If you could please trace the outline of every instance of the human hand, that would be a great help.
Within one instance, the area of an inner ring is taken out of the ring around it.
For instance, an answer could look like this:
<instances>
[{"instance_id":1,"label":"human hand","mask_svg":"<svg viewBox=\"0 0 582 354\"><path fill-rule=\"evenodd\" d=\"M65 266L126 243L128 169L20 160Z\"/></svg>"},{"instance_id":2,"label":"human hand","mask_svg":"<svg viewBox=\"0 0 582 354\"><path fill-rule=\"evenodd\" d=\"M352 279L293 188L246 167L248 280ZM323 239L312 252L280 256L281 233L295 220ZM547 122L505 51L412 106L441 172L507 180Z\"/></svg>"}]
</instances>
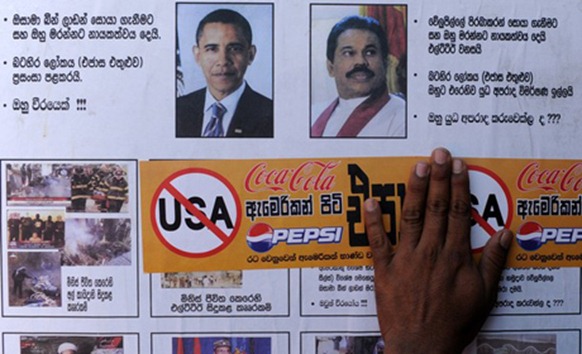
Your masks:
<instances>
[{"instance_id":1,"label":"human hand","mask_svg":"<svg viewBox=\"0 0 582 354\"><path fill-rule=\"evenodd\" d=\"M378 202L372 199L365 201L366 229L373 256L375 275L376 302L381 333L386 345L385 353L393 354L422 353L460 353L476 336L486 319L496 299L499 279L505 263L512 236L509 230L498 231L485 246L479 265L474 261L470 247L471 208L467 167L462 160L453 159L447 149L439 148L434 150L429 163L418 162L411 172L402 211L398 249L394 251L386 235Z\"/></svg>"}]
</instances>

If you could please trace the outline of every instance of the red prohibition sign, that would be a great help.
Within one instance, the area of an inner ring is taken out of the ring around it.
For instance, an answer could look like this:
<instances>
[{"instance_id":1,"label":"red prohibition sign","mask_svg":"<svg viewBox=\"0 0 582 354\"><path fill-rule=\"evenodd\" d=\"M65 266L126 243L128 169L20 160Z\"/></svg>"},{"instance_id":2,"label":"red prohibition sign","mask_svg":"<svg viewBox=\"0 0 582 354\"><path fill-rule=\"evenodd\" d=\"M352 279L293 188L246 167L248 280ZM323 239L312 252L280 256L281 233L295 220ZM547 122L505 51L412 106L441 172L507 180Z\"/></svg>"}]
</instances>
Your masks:
<instances>
[{"instance_id":1,"label":"red prohibition sign","mask_svg":"<svg viewBox=\"0 0 582 354\"><path fill-rule=\"evenodd\" d=\"M201 168L188 168L174 173L165 179L155 191L150 206L150 219L153 230L162 244L171 251L179 255L192 258L202 258L214 255L226 248L235 238L240 228L241 220L241 205L239 196L235 189L226 178L216 172ZM209 200L216 201L218 197L222 198L228 214L232 221L232 229L211 220L201 208L190 201L191 197L198 197L205 201ZM167 208L174 208L175 213L173 222L178 225L175 230L167 230L160 226L162 216L159 212L158 204L161 199L175 199L179 204L180 208L176 210L173 204ZM185 215L181 215L181 207L200 222L196 224L200 229L192 229L188 224L191 220L187 221ZM232 211L236 211L233 218ZM180 215L184 220L179 219Z\"/></svg>"},{"instance_id":2,"label":"red prohibition sign","mask_svg":"<svg viewBox=\"0 0 582 354\"><path fill-rule=\"evenodd\" d=\"M509 189L503 180L496 174L492 171L480 166L469 165L468 168L470 174L471 188L472 195L481 192L490 192L492 187L498 189L499 195L502 194L505 202L506 212L504 216L504 228L509 228L513 218L513 203ZM490 224L483 217L475 207L473 207L471 213L473 219L476 223L472 229L472 244L476 242L475 238L485 235L487 239L491 237L498 231ZM484 242L479 242L480 244L473 248L473 253L480 253L484 249ZM485 175L485 181L481 178L476 177Z\"/></svg>"}]
</instances>

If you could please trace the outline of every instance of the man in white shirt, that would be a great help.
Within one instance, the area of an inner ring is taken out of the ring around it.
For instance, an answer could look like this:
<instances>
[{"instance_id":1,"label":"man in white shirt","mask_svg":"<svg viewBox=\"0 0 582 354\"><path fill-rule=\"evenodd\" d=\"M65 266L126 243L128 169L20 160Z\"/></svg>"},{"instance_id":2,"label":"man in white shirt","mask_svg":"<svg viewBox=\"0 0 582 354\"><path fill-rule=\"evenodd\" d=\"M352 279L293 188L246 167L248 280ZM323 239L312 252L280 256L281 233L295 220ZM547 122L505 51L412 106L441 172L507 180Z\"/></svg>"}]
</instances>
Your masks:
<instances>
[{"instance_id":1,"label":"man in white shirt","mask_svg":"<svg viewBox=\"0 0 582 354\"><path fill-rule=\"evenodd\" d=\"M339 97L334 100L319 116L313 124L311 130L311 137L405 137L406 133L405 112L405 100L388 93L386 81L388 49L386 35L377 20L368 17L350 16L343 19L332 28L327 41L327 69L330 76L334 78Z\"/></svg>"}]
</instances>

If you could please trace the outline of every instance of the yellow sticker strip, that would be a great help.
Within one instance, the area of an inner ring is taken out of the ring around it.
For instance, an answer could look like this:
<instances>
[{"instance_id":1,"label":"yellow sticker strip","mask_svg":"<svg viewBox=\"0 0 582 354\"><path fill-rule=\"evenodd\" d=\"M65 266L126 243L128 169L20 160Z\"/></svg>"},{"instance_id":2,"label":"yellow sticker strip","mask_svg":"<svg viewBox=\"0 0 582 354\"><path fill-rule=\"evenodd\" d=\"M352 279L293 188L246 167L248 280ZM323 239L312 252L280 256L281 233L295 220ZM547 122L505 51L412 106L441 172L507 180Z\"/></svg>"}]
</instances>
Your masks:
<instances>
[{"instance_id":1,"label":"yellow sticker strip","mask_svg":"<svg viewBox=\"0 0 582 354\"><path fill-rule=\"evenodd\" d=\"M409 172L412 165L424 157L396 157L392 158L361 158L183 161L148 161L140 163L142 226L145 272L165 272L368 265L372 262L362 217L362 202L369 197L377 199L382 207L387 238L397 247L398 241L398 225ZM488 239L497 230L507 227L516 233L508 261L508 267L557 266L582 267L582 161L564 160L485 159L465 159L469 166L473 215L471 243L477 258Z\"/></svg>"}]
</instances>

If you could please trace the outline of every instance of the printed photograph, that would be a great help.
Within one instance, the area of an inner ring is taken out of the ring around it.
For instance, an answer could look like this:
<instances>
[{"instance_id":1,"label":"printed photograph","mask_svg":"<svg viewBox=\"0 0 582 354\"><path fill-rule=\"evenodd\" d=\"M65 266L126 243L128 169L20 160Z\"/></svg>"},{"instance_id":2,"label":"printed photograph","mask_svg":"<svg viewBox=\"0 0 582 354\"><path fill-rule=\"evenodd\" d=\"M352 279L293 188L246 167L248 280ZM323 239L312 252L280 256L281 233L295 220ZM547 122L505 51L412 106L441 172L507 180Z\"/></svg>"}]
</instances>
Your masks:
<instances>
[{"instance_id":1,"label":"printed photograph","mask_svg":"<svg viewBox=\"0 0 582 354\"><path fill-rule=\"evenodd\" d=\"M72 219L67 219L65 223L65 244L63 249L62 262L62 266L98 266L109 265L122 266L131 265L131 220L127 218L113 219L106 219L102 218L92 219L87 219L76 218Z\"/></svg>"},{"instance_id":2,"label":"printed photograph","mask_svg":"<svg viewBox=\"0 0 582 354\"><path fill-rule=\"evenodd\" d=\"M9 306L20 307L61 307L61 259L59 251L48 252L44 251L27 252L8 252L9 295L8 298Z\"/></svg>"},{"instance_id":3,"label":"printed photograph","mask_svg":"<svg viewBox=\"0 0 582 354\"><path fill-rule=\"evenodd\" d=\"M479 334L476 340L476 354L496 354L500 353L507 354L520 354L524 353L533 354L557 354L557 348L556 343L557 339L555 334L541 333L517 333L513 334Z\"/></svg>"},{"instance_id":4,"label":"printed photograph","mask_svg":"<svg viewBox=\"0 0 582 354\"><path fill-rule=\"evenodd\" d=\"M206 353L223 354L271 354L271 338L267 338L221 337L199 337L194 338L172 338L172 354L202 354Z\"/></svg>"},{"instance_id":5,"label":"printed photograph","mask_svg":"<svg viewBox=\"0 0 582 354\"><path fill-rule=\"evenodd\" d=\"M176 99L175 136L181 138L262 137L267 139L273 136L273 4L204 4L178 3L176 13Z\"/></svg>"},{"instance_id":6,"label":"printed photograph","mask_svg":"<svg viewBox=\"0 0 582 354\"><path fill-rule=\"evenodd\" d=\"M407 5L311 5L311 138L407 138L406 100L407 94Z\"/></svg>"},{"instance_id":7,"label":"printed photograph","mask_svg":"<svg viewBox=\"0 0 582 354\"><path fill-rule=\"evenodd\" d=\"M127 166L113 163L95 164L51 163L7 163L6 168L6 188L7 202L9 206L64 206L68 212L109 213L128 212L128 197L129 187L127 179Z\"/></svg>"},{"instance_id":8,"label":"printed photograph","mask_svg":"<svg viewBox=\"0 0 582 354\"><path fill-rule=\"evenodd\" d=\"M10 209L6 212L8 216L7 223L8 249L43 249L60 248L64 246L65 224L64 220L65 216L64 209L31 211L27 210Z\"/></svg>"},{"instance_id":9,"label":"printed photograph","mask_svg":"<svg viewBox=\"0 0 582 354\"><path fill-rule=\"evenodd\" d=\"M318 336L316 339L316 347L315 354L380 354L384 353L384 340L379 336Z\"/></svg>"},{"instance_id":10,"label":"printed photograph","mask_svg":"<svg viewBox=\"0 0 582 354\"><path fill-rule=\"evenodd\" d=\"M123 354L123 337L119 336L97 336L93 337L89 336L71 336L67 337L63 336L20 336L20 354L112 354Z\"/></svg>"},{"instance_id":11,"label":"printed photograph","mask_svg":"<svg viewBox=\"0 0 582 354\"><path fill-rule=\"evenodd\" d=\"M239 270L233 271L224 271L202 272L161 273L161 282L162 288L242 288L243 271Z\"/></svg>"},{"instance_id":12,"label":"printed photograph","mask_svg":"<svg viewBox=\"0 0 582 354\"><path fill-rule=\"evenodd\" d=\"M72 166L58 163L52 164L30 163L8 163L6 166L6 192L7 200L9 205L61 205L65 206L70 202L71 194L69 171Z\"/></svg>"}]
</instances>

